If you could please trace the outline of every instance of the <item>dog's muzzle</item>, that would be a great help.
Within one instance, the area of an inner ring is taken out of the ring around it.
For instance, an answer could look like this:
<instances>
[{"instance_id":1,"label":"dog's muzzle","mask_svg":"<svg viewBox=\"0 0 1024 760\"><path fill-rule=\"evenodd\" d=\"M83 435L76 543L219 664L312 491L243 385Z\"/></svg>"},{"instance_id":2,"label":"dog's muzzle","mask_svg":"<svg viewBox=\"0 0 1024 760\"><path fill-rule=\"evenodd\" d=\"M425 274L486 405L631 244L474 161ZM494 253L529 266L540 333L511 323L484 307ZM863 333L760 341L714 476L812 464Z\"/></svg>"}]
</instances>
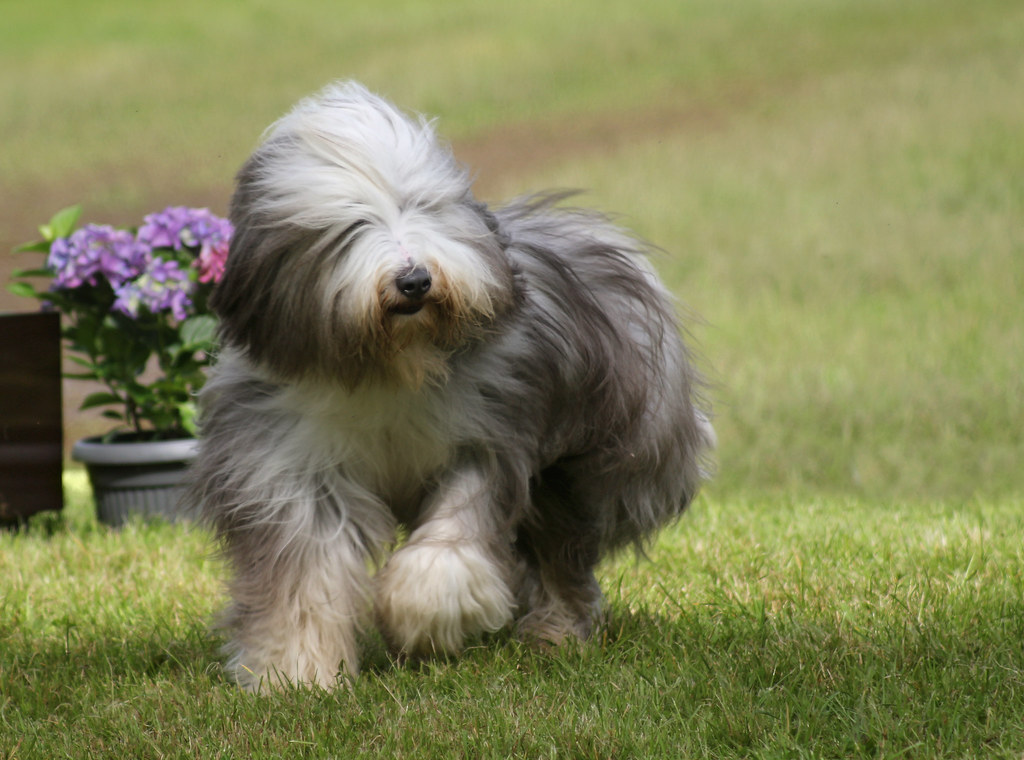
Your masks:
<instances>
[{"instance_id":1,"label":"dog's muzzle","mask_svg":"<svg viewBox=\"0 0 1024 760\"><path fill-rule=\"evenodd\" d=\"M428 270L421 266L416 266L396 277L395 282L395 287L401 297L400 302L393 307L394 311L404 314L414 314L422 308L424 300L431 288L432 284L431 276Z\"/></svg>"}]
</instances>

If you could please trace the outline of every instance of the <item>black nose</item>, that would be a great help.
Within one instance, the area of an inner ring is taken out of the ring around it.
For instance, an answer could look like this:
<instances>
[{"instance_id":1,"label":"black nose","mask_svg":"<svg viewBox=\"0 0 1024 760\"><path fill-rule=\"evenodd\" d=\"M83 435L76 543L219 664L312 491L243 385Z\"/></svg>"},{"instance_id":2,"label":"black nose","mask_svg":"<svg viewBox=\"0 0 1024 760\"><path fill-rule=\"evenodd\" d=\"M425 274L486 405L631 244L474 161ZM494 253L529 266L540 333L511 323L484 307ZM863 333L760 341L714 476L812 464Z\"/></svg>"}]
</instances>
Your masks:
<instances>
[{"instance_id":1,"label":"black nose","mask_svg":"<svg viewBox=\"0 0 1024 760\"><path fill-rule=\"evenodd\" d=\"M423 267L414 267L414 268L396 278L395 283L398 290L402 295L411 300L421 300L430 290L432 283L430 273Z\"/></svg>"}]
</instances>

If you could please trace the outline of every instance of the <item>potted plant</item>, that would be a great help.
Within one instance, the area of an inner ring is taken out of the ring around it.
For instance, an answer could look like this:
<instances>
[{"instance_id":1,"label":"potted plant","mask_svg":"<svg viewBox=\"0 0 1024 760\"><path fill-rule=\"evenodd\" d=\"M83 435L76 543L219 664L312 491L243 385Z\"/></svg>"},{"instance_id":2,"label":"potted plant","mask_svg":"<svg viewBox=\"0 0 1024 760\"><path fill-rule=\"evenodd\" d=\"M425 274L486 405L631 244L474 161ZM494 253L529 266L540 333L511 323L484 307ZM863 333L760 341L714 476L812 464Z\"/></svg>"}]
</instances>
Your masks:
<instances>
[{"instance_id":1,"label":"potted plant","mask_svg":"<svg viewBox=\"0 0 1024 760\"><path fill-rule=\"evenodd\" d=\"M43 269L15 271L10 291L40 300L43 309L60 311L68 358L78 369L64 376L96 382L103 387L84 398L80 409L98 408L118 425L105 435L76 442L71 456L87 465L101 521L120 525L131 513L160 514L173 520L183 474L195 456L195 395L204 383L216 333L216 321L206 306L210 291L223 274L232 228L229 222L204 209L174 207L146 216L138 229L121 229L106 225L91 224L75 229L82 210L77 206L62 210L40 229L44 240L20 247L18 251L39 251L48 254ZM34 283L40 278L48 279L48 286L38 290Z\"/></svg>"}]
</instances>

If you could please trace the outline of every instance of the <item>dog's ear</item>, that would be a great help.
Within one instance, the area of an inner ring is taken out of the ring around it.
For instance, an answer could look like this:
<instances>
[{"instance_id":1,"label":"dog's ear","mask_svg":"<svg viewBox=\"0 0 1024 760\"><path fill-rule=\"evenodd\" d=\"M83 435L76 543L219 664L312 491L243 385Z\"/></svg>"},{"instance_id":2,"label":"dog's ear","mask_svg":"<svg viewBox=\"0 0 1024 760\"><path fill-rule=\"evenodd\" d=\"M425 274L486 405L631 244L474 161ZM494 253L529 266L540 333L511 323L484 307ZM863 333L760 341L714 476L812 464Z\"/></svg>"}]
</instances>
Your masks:
<instances>
[{"instance_id":1,"label":"dog's ear","mask_svg":"<svg viewBox=\"0 0 1024 760\"><path fill-rule=\"evenodd\" d=\"M250 331L260 322L259 315L265 312L269 293L264 284L275 279L282 264L281 257L270 252L265 235L274 235L270 226L262 224L254 212L252 188L258 171L254 156L245 164L236 177L236 189L231 201L229 216L235 230L232 238L224 275L210 297L210 306L219 318L223 342L246 345L251 341Z\"/></svg>"},{"instance_id":2,"label":"dog's ear","mask_svg":"<svg viewBox=\"0 0 1024 760\"><path fill-rule=\"evenodd\" d=\"M309 326L317 323L315 285L318 276L315 232L269 219L256 203L254 187L259 177L259 159L257 154L239 172L236 191L232 199L230 217L235 229L224 274L211 296L210 305L220 320L220 334L222 343L243 349L254 361L268 364L284 374L302 373L315 347L316 331Z\"/></svg>"}]
</instances>

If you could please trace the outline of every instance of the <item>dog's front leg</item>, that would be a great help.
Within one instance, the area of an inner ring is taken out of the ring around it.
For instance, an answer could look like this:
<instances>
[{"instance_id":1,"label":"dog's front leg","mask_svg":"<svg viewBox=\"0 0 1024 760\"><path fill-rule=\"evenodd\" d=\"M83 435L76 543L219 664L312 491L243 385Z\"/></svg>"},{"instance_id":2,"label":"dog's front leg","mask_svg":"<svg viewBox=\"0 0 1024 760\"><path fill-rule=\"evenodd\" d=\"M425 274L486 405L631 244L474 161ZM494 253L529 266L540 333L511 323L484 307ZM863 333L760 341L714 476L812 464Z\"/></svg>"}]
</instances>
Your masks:
<instances>
[{"instance_id":1,"label":"dog's front leg","mask_svg":"<svg viewBox=\"0 0 1024 760\"><path fill-rule=\"evenodd\" d=\"M459 652L467 638L503 627L511 620L514 601L508 582L509 574L508 543L501 540L493 499L483 475L476 468L467 468L449 474L425 508L424 515L404 546L395 553L375 579L375 613L381 631L393 650L411 656Z\"/></svg>"},{"instance_id":2,"label":"dog's front leg","mask_svg":"<svg viewBox=\"0 0 1024 760\"><path fill-rule=\"evenodd\" d=\"M300 538L283 535L280 526L254 526L247 531L229 534L226 549L236 572L231 584L233 602L226 612L224 622L232 637L227 646L230 657L226 667L242 687L252 691L290 685L313 685L329 689L338 685L339 672L351 677L358 673L356 637L360 621L368 614L366 555L358 541L341 531L332 537Z\"/></svg>"}]
</instances>

